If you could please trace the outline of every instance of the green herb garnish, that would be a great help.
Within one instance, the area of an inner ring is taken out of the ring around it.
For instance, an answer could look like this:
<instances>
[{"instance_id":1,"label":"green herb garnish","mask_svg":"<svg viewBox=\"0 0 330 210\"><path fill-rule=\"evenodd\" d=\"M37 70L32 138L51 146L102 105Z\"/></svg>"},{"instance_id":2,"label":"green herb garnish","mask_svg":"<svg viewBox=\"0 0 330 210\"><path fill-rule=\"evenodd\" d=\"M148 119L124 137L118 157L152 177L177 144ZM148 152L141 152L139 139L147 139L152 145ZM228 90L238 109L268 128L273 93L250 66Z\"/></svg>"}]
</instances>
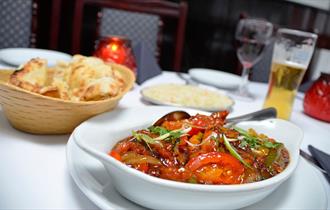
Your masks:
<instances>
[{"instance_id":1,"label":"green herb garnish","mask_svg":"<svg viewBox=\"0 0 330 210\"><path fill-rule=\"evenodd\" d=\"M219 139L217 137L213 136L211 136L211 140L215 141L216 145L216 147L219 147Z\"/></svg>"},{"instance_id":2,"label":"green herb garnish","mask_svg":"<svg viewBox=\"0 0 330 210\"><path fill-rule=\"evenodd\" d=\"M144 141L146 143L150 150L152 149L150 147L149 144L158 144L162 146L161 142L158 141L151 137L147 135L142 133L138 133L134 131L132 131L132 135L138 140L136 141L141 141L139 142Z\"/></svg>"},{"instance_id":3,"label":"green herb garnish","mask_svg":"<svg viewBox=\"0 0 330 210\"><path fill-rule=\"evenodd\" d=\"M246 147L248 144L250 148L256 148L256 149L260 147L261 146L265 147L270 149L278 147L282 143L275 142L273 143L267 140L263 140L255 136L250 135L248 132L240 128L236 127L234 127L235 130L241 134L244 138L241 140L240 147Z\"/></svg>"},{"instance_id":4,"label":"green herb garnish","mask_svg":"<svg viewBox=\"0 0 330 210\"><path fill-rule=\"evenodd\" d=\"M181 131L183 130L171 132L170 133L169 139L177 139L181 137L181 135L185 134Z\"/></svg>"},{"instance_id":5,"label":"green herb garnish","mask_svg":"<svg viewBox=\"0 0 330 210\"><path fill-rule=\"evenodd\" d=\"M245 148L247 145L248 147L248 145L247 141L243 140L241 141L240 142L239 147L241 148Z\"/></svg>"},{"instance_id":6,"label":"green herb garnish","mask_svg":"<svg viewBox=\"0 0 330 210\"><path fill-rule=\"evenodd\" d=\"M168 141L179 138L184 134L189 132L191 129L192 128L188 128L183 130L181 129L169 131L166 133L155 138L153 139L158 141L163 140L168 140Z\"/></svg>"},{"instance_id":7,"label":"green herb garnish","mask_svg":"<svg viewBox=\"0 0 330 210\"><path fill-rule=\"evenodd\" d=\"M271 149L273 148L277 148L282 145L282 143L278 143L278 142L273 143L269 141L264 141L263 144L263 146Z\"/></svg>"},{"instance_id":8,"label":"green herb garnish","mask_svg":"<svg viewBox=\"0 0 330 210\"><path fill-rule=\"evenodd\" d=\"M177 130L171 131L166 129L166 128L158 126L152 126L147 129L152 133L157 134L160 136L154 139L161 140L171 140L179 138L183 133L181 131L183 130Z\"/></svg>"},{"instance_id":9,"label":"green herb garnish","mask_svg":"<svg viewBox=\"0 0 330 210\"><path fill-rule=\"evenodd\" d=\"M239 154L236 150L230 143L225 135L223 135L224 142L225 146L232 156L233 156L241 162L247 167L251 169L253 168L249 165L249 164L244 161L244 160Z\"/></svg>"},{"instance_id":10,"label":"green herb garnish","mask_svg":"<svg viewBox=\"0 0 330 210\"><path fill-rule=\"evenodd\" d=\"M143 141L147 144L150 149L149 144L158 144L162 145L160 141L164 140L167 141L174 140L179 138L184 134L190 131L191 129L192 128L188 128L183 130L181 129L170 131L164 128L157 126L151 126L153 127L149 127L148 130L153 133L158 133L158 134L162 133L163 134L155 138L153 138L147 135L142 133L138 133L134 131L132 131L132 135L139 141Z\"/></svg>"},{"instance_id":11,"label":"green herb garnish","mask_svg":"<svg viewBox=\"0 0 330 210\"><path fill-rule=\"evenodd\" d=\"M196 177L192 176L187 180L189 182L187 183L197 184L198 183Z\"/></svg>"},{"instance_id":12,"label":"green herb garnish","mask_svg":"<svg viewBox=\"0 0 330 210\"><path fill-rule=\"evenodd\" d=\"M157 126L151 126L147 129L152 133L162 135L166 134L166 133L170 132L170 131L163 127Z\"/></svg>"}]
</instances>

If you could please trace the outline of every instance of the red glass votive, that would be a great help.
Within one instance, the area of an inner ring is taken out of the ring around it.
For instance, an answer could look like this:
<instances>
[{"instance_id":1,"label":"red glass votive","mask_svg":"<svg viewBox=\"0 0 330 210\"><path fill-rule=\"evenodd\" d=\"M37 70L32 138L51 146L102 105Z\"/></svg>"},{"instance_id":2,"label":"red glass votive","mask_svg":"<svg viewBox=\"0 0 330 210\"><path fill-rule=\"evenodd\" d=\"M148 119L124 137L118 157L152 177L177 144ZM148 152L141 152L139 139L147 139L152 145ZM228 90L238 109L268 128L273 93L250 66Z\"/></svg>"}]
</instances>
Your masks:
<instances>
[{"instance_id":1,"label":"red glass votive","mask_svg":"<svg viewBox=\"0 0 330 210\"><path fill-rule=\"evenodd\" d=\"M117 36L109 36L101 39L100 39L98 44L94 53L94 56L100 58L106 62L112 62L124 65L131 69L136 75L137 71L135 58L134 56L131 45L131 41L125 37Z\"/></svg>"},{"instance_id":2,"label":"red glass votive","mask_svg":"<svg viewBox=\"0 0 330 210\"><path fill-rule=\"evenodd\" d=\"M304 108L304 112L310 116L328 122L330 122L330 74L322 73L318 80L316 80L310 88L305 94L303 106Z\"/></svg>"}]
</instances>

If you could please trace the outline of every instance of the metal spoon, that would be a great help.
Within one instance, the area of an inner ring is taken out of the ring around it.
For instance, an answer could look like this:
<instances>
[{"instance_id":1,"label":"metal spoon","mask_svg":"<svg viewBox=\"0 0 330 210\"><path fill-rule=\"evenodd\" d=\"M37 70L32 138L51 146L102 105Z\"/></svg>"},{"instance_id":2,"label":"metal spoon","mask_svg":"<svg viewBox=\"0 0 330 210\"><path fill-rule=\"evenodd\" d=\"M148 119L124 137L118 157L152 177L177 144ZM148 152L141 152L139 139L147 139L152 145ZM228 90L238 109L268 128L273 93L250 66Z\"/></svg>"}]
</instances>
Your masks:
<instances>
[{"instance_id":1,"label":"metal spoon","mask_svg":"<svg viewBox=\"0 0 330 210\"><path fill-rule=\"evenodd\" d=\"M267 108L259 111L253 112L248 114L235 117L226 119L226 125L231 126L237 123L242 121L257 120L262 120L271 118L275 118L277 113L275 108ZM191 117L190 114L184 111L180 110L181 111L174 111L169 113L165 115L159 119L154 123L154 126L158 126L162 124L164 121L169 120L176 120L187 119Z\"/></svg>"},{"instance_id":2,"label":"metal spoon","mask_svg":"<svg viewBox=\"0 0 330 210\"><path fill-rule=\"evenodd\" d=\"M239 116L226 119L226 123L225 125L226 127L230 127L240 122L245 121L249 121L256 120L256 121L268 119L272 118L276 118L277 114L277 112L275 108L271 107L270 108L266 108L259 111L254 112L247 114Z\"/></svg>"},{"instance_id":3,"label":"metal spoon","mask_svg":"<svg viewBox=\"0 0 330 210\"><path fill-rule=\"evenodd\" d=\"M177 72L177 76L185 82L185 84L190 85L198 85L198 82L195 81L188 76L189 77L185 77L183 73Z\"/></svg>"},{"instance_id":4,"label":"metal spoon","mask_svg":"<svg viewBox=\"0 0 330 210\"><path fill-rule=\"evenodd\" d=\"M191 116L190 114L184 111L179 110L181 111L174 111L167 114L162 117L156 121L153 125L155 126L159 126L165 121L173 121L177 120L186 119L190 118Z\"/></svg>"}]
</instances>

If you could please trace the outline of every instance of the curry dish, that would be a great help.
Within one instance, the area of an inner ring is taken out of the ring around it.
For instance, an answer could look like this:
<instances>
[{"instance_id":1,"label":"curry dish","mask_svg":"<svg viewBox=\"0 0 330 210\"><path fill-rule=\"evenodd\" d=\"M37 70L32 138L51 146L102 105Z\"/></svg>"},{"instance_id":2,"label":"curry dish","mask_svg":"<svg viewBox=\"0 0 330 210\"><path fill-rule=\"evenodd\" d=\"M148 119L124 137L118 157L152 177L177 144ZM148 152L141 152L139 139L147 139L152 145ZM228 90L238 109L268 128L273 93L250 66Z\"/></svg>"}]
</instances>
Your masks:
<instances>
[{"instance_id":1,"label":"curry dish","mask_svg":"<svg viewBox=\"0 0 330 210\"><path fill-rule=\"evenodd\" d=\"M170 121L166 120L159 126L151 126L145 129L133 131L132 135L120 141L109 151L109 155L129 166L152 176L175 181L204 184L238 184L255 182L270 178L283 171L287 166L289 162L289 154L284 145L262 134L258 134L252 129L244 130L237 127L229 128L225 128L225 120L228 113L227 111L213 113L209 116L198 114L186 119Z\"/></svg>"}]
</instances>

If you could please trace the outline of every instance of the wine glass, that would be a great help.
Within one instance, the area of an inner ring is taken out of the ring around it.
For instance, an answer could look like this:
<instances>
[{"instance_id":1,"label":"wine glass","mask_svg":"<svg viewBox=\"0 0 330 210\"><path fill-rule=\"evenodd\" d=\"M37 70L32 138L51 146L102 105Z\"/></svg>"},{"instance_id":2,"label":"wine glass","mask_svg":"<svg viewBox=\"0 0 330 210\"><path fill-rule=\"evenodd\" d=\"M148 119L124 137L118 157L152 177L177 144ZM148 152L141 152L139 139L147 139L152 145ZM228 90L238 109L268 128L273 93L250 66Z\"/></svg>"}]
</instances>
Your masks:
<instances>
[{"instance_id":1,"label":"wine glass","mask_svg":"<svg viewBox=\"0 0 330 210\"><path fill-rule=\"evenodd\" d=\"M242 81L237 90L233 94L241 98L253 100L254 96L248 90L248 78L250 73L250 69L260 60L263 54L265 46L269 44L270 42L273 30L273 26L271 23L261 19L241 19L238 24L236 30L235 38L237 43L237 55L239 60L243 67L242 75Z\"/></svg>"}]
</instances>

